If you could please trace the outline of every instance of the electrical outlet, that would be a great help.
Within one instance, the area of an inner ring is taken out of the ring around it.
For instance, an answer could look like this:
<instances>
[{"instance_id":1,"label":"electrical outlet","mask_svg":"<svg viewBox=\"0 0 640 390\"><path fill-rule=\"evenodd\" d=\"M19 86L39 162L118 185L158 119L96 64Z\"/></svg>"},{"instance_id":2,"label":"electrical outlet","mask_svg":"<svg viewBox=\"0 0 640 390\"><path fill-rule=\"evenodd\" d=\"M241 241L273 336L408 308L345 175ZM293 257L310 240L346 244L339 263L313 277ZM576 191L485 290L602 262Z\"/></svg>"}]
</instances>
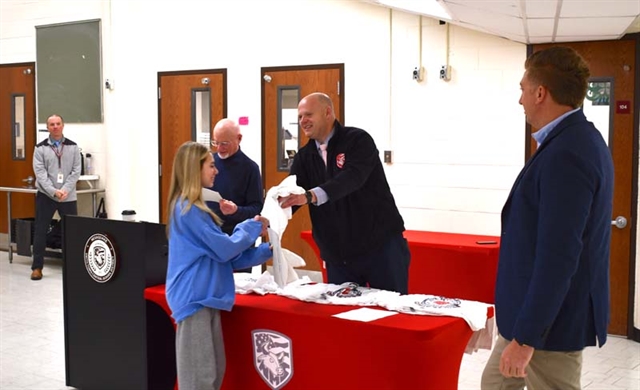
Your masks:
<instances>
[{"instance_id":1,"label":"electrical outlet","mask_svg":"<svg viewBox=\"0 0 640 390\"><path fill-rule=\"evenodd\" d=\"M388 150L384 151L384 163L392 163L392 151Z\"/></svg>"}]
</instances>

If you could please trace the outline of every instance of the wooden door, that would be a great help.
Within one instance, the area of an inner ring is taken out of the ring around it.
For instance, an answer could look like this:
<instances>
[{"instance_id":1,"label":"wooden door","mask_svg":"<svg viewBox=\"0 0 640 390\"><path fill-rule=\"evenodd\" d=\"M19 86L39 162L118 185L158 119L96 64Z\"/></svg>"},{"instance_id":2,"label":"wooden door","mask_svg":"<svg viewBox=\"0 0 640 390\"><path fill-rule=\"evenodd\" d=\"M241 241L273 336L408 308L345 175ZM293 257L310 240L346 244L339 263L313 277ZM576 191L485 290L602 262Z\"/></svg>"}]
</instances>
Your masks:
<instances>
[{"instance_id":1,"label":"wooden door","mask_svg":"<svg viewBox=\"0 0 640 390\"><path fill-rule=\"evenodd\" d=\"M633 177L634 149L638 145L634 139L634 118L636 114L634 110L635 60L635 40L581 42L575 43L562 43L557 45L572 47L582 55L589 64L593 81L609 80L611 84L610 93L610 120L608 142L614 162L615 180L613 211L612 220L619 216L625 217L628 222L627 226L621 229L612 226L610 267L611 317L608 333L618 335L629 335L633 328L630 322L629 299L634 287L630 285L631 241L632 224L636 223L631 217L633 203L638 201L631 196L639 178ZM628 111L620 112L616 105L628 102ZM533 45L534 52L553 45ZM532 142L527 158L531 156L536 148L536 143ZM527 140L530 140L530 132L539 130L534 128L527 131ZM590 118L585 108L586 118Z\"/></svg>"},{"instance_id":2,"label":"wooden door","mask_svg":"<svg viewBox=\"0 0 640 390\"><path fill-rule=\"evenodd\" d=\"M23 181L30 176L35 177L32 166L32 161L36 140L35 83L35 63L30 63L0 65L0 187L26 187L27 183ZM12 193L11 219L35 216L35 198L33 194L17 193ZM0 195L0 233L8 233L6 191Z\"/></svg>"},{"instance_id":3,"label":"wooden door","mask_svg":"<svg viewBox=\"0 0 640 390\"><path fill-rule=\"evenodd\" d=\"M308 142L308 138L299 128L297 121L297 103L308 94L315 92L324 92L332 99L338 120L344 123L344 64L331 64L327 65L292 67L262 68L263 89L262 93L263 147L263 179L265 191L277 185L289 175L289 166L297 150ZM321 267L313 250L299 235L304 230L311 230L311 224L307 206L302 206L289 222L281 241L282 246L302 256L307 264L303 269L320 271Z\"/></svg>"},{"instance_id":4,"label":"wooden door","mask_svg":"<svg viewBox=\"0 0 640 390\"><path fill-rule=\"evenodd\" d=\"M159 183L160 209L159 213L161 223L167 223L167 201L174 157L180 145L188 141L197 141L209 147L213 125L226 116L226 70L221 70L211 70L180 72L162 72L158 74L159 122Z\"/></svg>"}]
</instances>

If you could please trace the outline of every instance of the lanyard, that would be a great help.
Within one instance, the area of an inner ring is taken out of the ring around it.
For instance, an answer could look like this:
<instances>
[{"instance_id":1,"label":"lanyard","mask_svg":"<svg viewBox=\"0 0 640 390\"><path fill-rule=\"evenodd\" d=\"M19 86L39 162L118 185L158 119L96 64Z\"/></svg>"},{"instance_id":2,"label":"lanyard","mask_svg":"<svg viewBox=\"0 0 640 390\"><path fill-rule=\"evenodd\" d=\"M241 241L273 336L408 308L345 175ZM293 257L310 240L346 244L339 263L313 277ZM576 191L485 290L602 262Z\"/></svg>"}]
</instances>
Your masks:
<instances>
[{"instance_id":1,"label":"lanyard","mask_svg":"<svg viewBox=\"0 0 640 390\"><path fill-rule=\"evenodd\" d=\"M58 149L52 145L50 145L50 146L56 155L58 159L59 167L60 170L61 168L61 159L63 152L64 147L64 143L61 143L60 149L58 152Z\"/></svg>"}]
</instances>

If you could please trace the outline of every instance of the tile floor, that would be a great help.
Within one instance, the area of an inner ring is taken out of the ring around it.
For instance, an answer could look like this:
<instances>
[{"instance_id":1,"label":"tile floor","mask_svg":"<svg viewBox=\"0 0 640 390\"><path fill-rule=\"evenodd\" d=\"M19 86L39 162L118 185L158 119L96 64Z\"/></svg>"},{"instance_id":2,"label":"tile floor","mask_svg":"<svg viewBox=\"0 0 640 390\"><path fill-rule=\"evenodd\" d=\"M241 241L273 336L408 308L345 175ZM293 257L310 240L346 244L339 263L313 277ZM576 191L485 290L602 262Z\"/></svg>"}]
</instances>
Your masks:
<instances>
[{"instance_id":1,"label":"tile floor","mask_svg":"<svg viewBox=\"0 0 640 390\"><path fill-rule=\"evenodd\" d=\"M7 251L0 251L0 390L73 389L65 385L63 304L62 299L62 261L57 259L46 259L43 280L35 282L29 279L31 258L14 255L13 263L9 264ZM603 349L589 348L585 351L582 381L583 388L587 390L640 390L640 343L612 336ZM459 390L479 390L481 372L489 356L489 351L482 351L472 355L464 355L460 373Z\"/></svg>"}]
</instances>

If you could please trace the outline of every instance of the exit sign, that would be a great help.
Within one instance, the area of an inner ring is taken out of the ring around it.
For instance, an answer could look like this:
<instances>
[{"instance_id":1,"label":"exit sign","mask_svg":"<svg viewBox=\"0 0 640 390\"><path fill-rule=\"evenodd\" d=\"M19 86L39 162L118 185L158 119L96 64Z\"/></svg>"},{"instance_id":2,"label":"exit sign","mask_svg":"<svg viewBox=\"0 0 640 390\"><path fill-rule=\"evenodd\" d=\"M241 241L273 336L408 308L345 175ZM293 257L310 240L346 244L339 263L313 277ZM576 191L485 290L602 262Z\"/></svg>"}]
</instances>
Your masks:
<instances>
[{"instance_id":1,"label":"exit sign","mask_svg":"<svg viewBox=\"0 0 640 390\"><path fill-rule=\"evenodd\" d=\"M629 114L631 109L631 106L630 101L617 101L616 104L616 113L619 114Z\"/></svg>"}]
</instances>

